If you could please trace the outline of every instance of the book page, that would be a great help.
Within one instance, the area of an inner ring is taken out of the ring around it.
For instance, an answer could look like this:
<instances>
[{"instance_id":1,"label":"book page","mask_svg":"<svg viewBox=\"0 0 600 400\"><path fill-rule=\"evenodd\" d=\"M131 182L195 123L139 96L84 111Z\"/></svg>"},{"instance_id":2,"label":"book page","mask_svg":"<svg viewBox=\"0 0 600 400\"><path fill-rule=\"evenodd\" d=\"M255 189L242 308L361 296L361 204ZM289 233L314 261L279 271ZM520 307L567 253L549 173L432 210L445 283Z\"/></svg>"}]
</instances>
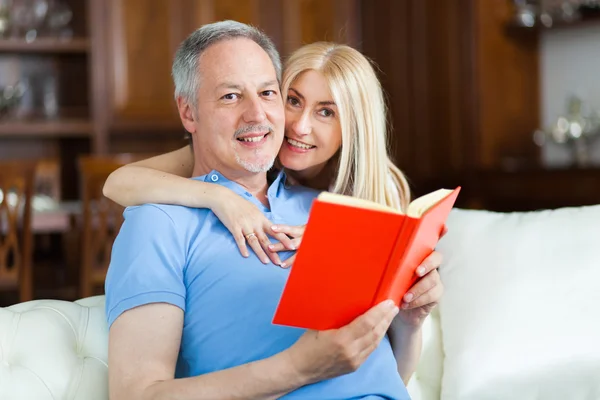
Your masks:
<instances>
[{"instance_id":1,"label":"book page","mask_svg":"<svg viewBox=\"0 0 600 400\"><path fill-rule=\"evenodd\" d=\"M324 202L338 204L353 207L367 209L376 210L398 214L403 214L400 210L377 203L372 201L366 200L344 195L327 192L323 192L318 196L318 200Z\"/></svg>"},{"instance_id":2,"label":"book page","mask_svg":"<svg viewBox=\"0 0 600 400\"><path fill-rule=\"evenodd\" d=\"M444 189L440 189L420 197L414 200L409 204L408 208L407 215L415 218L419 218L428 210L434 205L444 198L452 192L452 190Z\"/></svg>"}]
</instances>

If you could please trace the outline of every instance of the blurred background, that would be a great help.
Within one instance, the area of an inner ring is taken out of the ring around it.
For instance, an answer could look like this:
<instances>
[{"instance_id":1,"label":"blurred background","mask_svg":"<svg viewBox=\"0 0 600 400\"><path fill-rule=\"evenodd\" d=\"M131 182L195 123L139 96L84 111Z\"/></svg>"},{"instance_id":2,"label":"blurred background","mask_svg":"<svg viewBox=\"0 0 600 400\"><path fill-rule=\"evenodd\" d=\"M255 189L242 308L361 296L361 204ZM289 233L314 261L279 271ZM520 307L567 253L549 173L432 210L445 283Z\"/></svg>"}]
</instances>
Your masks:
<instances>
[{"instance_id":1,"label":"blurred background","mask_svg":"<svg viewBox=\"0 0 600 400\"><path fill-rule=\"evenodd\" d=\"M350 44L375 61L388 97L394 159L406 173L416 196L441 187L463 186L458 207L499 211L520 211L600 203L600 12L600 1L590 0L104 0L0 0L0 307L34 298L76 299L101 292L111 247L123 211L100 195L105 177L122 163L185 146L184 133L176 113L170 71L172 58L179 43L200 24L228 18L257 25L271 35L284 57L303 44L322 39Z\"/></svg>"}]
</instances>

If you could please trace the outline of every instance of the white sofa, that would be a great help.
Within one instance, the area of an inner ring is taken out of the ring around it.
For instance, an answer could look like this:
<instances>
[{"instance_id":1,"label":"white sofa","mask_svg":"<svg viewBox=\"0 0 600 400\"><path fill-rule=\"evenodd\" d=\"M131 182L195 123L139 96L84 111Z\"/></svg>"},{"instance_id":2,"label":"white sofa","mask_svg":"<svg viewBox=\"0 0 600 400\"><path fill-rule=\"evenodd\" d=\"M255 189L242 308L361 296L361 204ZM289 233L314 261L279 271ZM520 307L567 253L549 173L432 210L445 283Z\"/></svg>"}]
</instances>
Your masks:
<instances>
[{"instance_id":1,"label":"white sofa","mask_svg":"<svg viewBox=\"0 0 600 400\"><path fill-rule=\"evenodd\" d=\"M600 206L593 206L527 213L505 214L454 209L448 222L449 231L438 247L446 259L440 270L446 287L443 301L426 322L423 353L419 368L408 386L413 400L600 400L600 238ZM104 317L103 297L93 297L72 303L52 300L34 301L0 309L0 400L107 400L107 330Z\"/></svg>"}]
</instances>

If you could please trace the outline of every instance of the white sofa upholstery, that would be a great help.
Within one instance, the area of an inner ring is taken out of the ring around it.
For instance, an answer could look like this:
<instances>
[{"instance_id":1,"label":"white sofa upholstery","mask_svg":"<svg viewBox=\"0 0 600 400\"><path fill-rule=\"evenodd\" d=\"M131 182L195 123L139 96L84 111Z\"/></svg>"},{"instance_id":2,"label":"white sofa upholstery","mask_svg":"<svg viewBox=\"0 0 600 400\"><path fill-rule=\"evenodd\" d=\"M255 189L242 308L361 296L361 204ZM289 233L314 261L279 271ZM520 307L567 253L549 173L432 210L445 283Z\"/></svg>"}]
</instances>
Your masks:
<instances>
[{"instance_id":1,"label":"white sofa upholstery","mask_svg":"<svg viewBox=\"0 0 600 400\"><path fill-rule=\"evenodd\" d=\"M51 300L36 300L0 309L0 400L108 400L107 375L107 331L104 308L104 297L97 296L74 302Z\"/></svg>"},{"instance_id":2,"label":"white sofa upholstery","mask_svg":"<svg viewBox=\"0 0 600 400\"><path fill-rule=\"evenodd\" d=\"M453 210L448 221L449 231L438 247L445 259L440 271L446 290L441 302L426 324L423 358L409 388L414 400L596 400L600 399L600 252L600 205L525 213L496 213L481 211Z\"/></svg>"},{"instance_id":3,"label":"white sofa upholstery","mask_svg":"<svg viewBox=\"0 0 600 400\"><path fill-rule=\"evenodd\" d=\"M600 219L600 206L527 213L500 214L482 211L453 210L448 223L449 231L438 247L446 259L440 270L446 289L443 300L425 323L423 353L417 372L408 385L414 400L600 400ZM48 300L23 303L0 310L0 400L107 400L107 334L102 297L93 297L72 303Z\"/></svg>"}]
</instances>

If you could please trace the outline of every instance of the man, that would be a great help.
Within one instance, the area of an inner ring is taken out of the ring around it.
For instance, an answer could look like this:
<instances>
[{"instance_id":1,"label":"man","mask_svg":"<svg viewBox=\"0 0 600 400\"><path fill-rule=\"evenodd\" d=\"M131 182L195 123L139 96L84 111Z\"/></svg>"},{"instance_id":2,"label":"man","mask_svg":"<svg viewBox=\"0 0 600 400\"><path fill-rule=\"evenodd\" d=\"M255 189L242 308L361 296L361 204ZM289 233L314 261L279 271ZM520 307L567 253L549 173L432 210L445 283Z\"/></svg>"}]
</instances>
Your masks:
<instances>
[{"instance_id":1,"label":"man","mask_svg":"<svg viewBox=\"0 0 600 400\"><path fill-rule=\"evenodd\" d=\"M407 399L408 395L398 372L389 341L384 336L398 310L393 304L381 303L342 329L322 333L272 325L271 320L289 271L263 264L256 258L243 258L237 250L235 240L210 210L160 205L145 205L128 209L125 213L126 220L115 243L106 284L108 322L110 326L109 347L109 382L111 399L268 399L281 397L311 399L340 398L374 398ZM273 222L297 225L305 224L310 206L317 193L301 187L285 185L285 176L282 172L269 184L266 173L271 168L283 138L284 112L279 86L281 71L279 57L271 41L259 31L245 25L229 21L204 26L190 36L177 53L173 69L179 113L184 127L192 135L195 157L194 177L225 186L254 202Z\"/></svg>"}]
</instances>

